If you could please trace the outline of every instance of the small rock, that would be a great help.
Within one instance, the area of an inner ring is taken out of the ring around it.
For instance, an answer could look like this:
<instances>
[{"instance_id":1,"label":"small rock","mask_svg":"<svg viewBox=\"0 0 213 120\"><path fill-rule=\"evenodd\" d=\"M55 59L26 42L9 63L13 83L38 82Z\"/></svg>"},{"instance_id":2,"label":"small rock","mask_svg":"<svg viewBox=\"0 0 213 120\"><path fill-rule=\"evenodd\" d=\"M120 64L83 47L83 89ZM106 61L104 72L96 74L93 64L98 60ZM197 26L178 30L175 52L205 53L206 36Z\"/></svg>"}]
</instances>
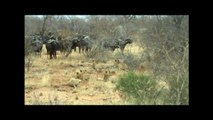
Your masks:
<instances>
[{"instance_id":1,"label":"small rock","mask_svg":"<svg viewBox=\"0 0 213 120\"><path fill-rule=\"evenodd\" d=\"M74 67L74 65L70 64L69 67Z\"/></svg>"}]
</instances>

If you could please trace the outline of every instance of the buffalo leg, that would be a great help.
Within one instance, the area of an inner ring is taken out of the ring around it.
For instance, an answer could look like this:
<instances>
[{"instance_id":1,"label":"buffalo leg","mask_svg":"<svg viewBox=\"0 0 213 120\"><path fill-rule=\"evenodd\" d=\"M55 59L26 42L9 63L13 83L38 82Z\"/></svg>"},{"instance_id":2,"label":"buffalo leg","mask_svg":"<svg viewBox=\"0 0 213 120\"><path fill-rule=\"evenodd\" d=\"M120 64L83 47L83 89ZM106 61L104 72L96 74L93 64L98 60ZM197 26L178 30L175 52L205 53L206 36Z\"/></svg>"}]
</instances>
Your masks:
<instances>
[{"instance_id":1,"label":"buffalo leg","mask_svg":"<svg viewBox=\"0 0 213 120\"><path fill-rule=\"evenodd\" d=\"M54 58L56 59L57 58L56 53L56 51L54 51Z\"/></svg>"},{"instance_id":2,"label":"buffalo leg","mask_svg":"<svg viewBox=\"0 0 213 120\"><path fill-rule=\"evenodd\" d=\"M52 52L48 53L50 54L50 59L52 59Z\"/></svg>"},{"instance_id":3,"label":"buffalo leg","mask_svg":"<svg viewBox=\"0 0 213 120\"><path fill-rule=\"evenodd\" d=\"M125 54L123 53L124 49L123 47L119 48L121 49L122 54Z\"/></svg>"},{"instance_id":4,"label":"buffalo leg","mask_svg":"<svg viewBox=\"0 0 213 120\"><path fill-rule=\"evenodd\" d=\"M72 48L68 48L68 51L66 55L65 56L65 57L69 57L67 56L72 52Z\"/></svg>"},{"instance_id":5,"label":"buffalo leg","mask_svg":"<svg viewBox=\"0 0 213 120\"><path fill-rule=\"evenodd\" d=\"M81 49L83 48L79 47L78 46L79 50L79 53L81 53Z\"/></svg>"}]
</instances>

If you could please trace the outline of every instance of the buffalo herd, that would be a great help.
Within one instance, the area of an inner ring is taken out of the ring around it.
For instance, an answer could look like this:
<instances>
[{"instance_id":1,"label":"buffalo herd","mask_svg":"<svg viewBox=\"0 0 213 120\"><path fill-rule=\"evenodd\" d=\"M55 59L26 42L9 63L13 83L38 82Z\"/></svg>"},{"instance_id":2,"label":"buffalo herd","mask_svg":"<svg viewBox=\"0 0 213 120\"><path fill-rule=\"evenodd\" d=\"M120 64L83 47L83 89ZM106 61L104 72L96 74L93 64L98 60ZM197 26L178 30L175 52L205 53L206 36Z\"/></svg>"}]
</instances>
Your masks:
<instances>
[{"instance_id":1,"label":"buffalo herd","mask_svg":"<svg viewBox=\"0 0 213 120\"><path fill-rule=\"evenodd\" d=\"M32 35L30 36L31 46L34 52L39 55L41 56L41 52L42 50L43 44L45 44L47 52L47 55L49 55L51 60L53 58L57 58L56 55L56 51L60 51L61 53L65 53L66 58L72 51L72 50L76 51L77 46L79 49L79 53L84 52L89 52L94 44L94 40L91 39L90 36L78 34L76 36L68 38L65 40L61 39L61 37L56 37L50 32L48 35L44 36L37 34ZM115 51L116 48L120 48L121 52L123 53L125 46L132 43L132 39L128 38L120 38L118 39L108 40L102 41L102 43L100 47L114 51ZM26 41L26 36L25 39Z\"/></svg>"}]
</instances>

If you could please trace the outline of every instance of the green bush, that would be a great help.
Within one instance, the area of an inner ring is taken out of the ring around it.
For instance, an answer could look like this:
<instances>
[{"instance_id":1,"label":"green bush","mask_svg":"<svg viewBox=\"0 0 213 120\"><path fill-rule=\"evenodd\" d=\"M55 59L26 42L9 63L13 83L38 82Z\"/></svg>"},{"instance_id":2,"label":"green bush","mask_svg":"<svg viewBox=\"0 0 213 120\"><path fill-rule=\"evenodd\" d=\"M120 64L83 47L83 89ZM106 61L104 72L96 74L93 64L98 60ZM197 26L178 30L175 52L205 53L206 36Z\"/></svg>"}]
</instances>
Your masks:
<instances>
[{"instance_id":1,"label":"green bush","mask_svg":"<svg viewBox=\"0 0 213 120\"><path fill-rule=\"evenodd\" d=\"M155 102L156 95L158 94L156 87L156 82L153 80L148 76L142 75L138 75L133 72L129 72L121 76L120 77L116 86L116 88L124 94L128 100L132 100L137 104L154 104Z\"/></svg>"}]
</instances>

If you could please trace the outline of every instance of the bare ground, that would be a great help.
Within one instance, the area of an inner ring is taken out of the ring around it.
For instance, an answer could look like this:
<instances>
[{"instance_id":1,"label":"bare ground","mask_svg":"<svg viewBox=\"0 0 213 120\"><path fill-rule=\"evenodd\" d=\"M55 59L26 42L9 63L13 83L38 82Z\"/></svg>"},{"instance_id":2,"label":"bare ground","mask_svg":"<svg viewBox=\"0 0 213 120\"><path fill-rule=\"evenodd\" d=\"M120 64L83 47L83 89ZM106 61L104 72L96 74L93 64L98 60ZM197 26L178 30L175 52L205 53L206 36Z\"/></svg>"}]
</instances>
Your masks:
<instances>
[{"instance_id":1,"label":"bare ground","mask_svg":"<svg viewBox=\"0 0 213 120\"><path fill-rule=\"evenodd\" d=\"M100 68L102 68L101 71L95 70L92 65L93 64L92 59L85 58L84 54L80 54L77 52L72 52L67 59L64 55L59 52L57 54L58 59L49 60L51 59L47 58L45 47L43 47L42 53L41 57L36 56L32 56L32 61L33 63L28 72L25 68L25 104L28 105L42 104L47 105L122 105L127 104L122 96L115 88L119 75L125 73L126 71L120 69L115 67L113 63L114 61L113 59L109 59L106 63L98 63ZM125 52L131 52L137 55L143 51L142 49L133 44L131 45L127 45ZM110 71L110 72L114 71L111 75L111 72L105 79L105 71ZM109 53L113 56L120 51L117 50L113 53ZM78 79L77 72L81 75ZM109 67L103 67L107 65Z\"/></svg>"}]
</instances>

